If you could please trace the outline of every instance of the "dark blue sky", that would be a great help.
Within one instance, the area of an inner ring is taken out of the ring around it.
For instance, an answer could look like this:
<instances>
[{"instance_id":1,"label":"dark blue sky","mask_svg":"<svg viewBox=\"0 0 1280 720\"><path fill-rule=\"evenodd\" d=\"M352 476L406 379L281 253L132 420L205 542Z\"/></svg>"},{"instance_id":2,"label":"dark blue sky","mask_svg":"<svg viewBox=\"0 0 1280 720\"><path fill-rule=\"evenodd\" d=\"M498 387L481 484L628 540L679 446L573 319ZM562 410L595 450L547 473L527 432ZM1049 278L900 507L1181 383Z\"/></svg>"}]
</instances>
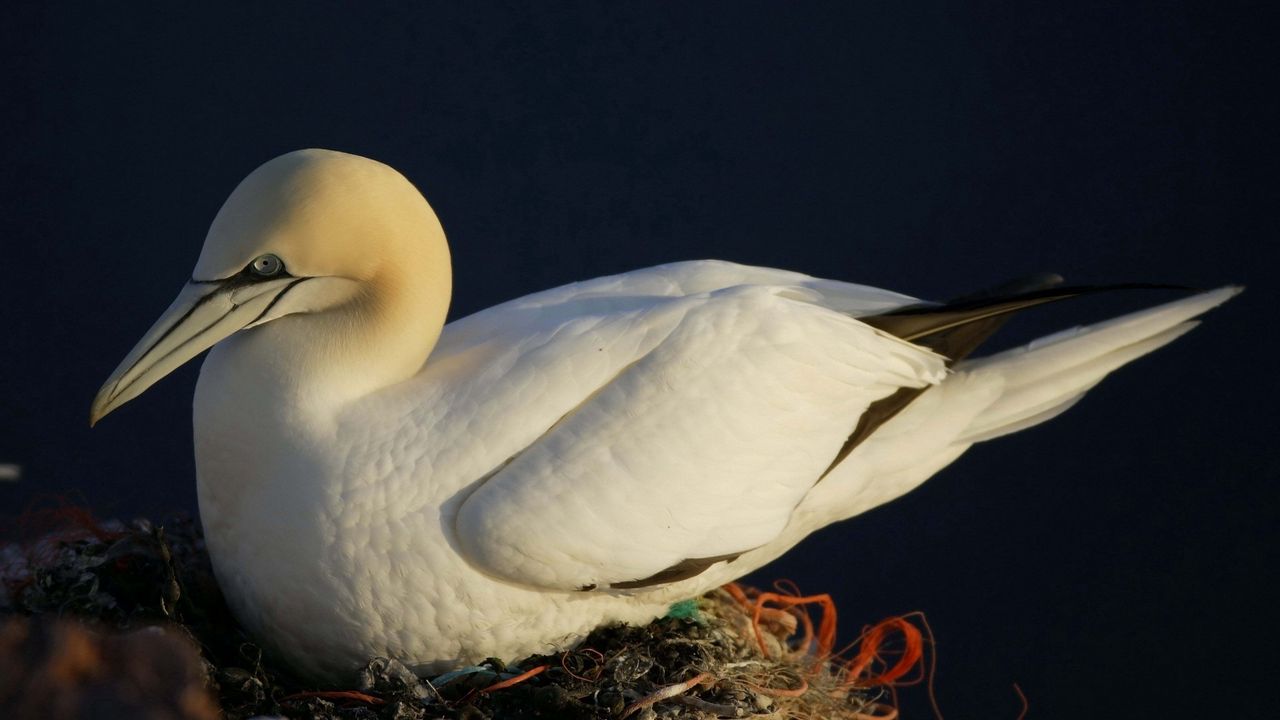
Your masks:
<instances>
[{"instance_id":1,"label":"dark blue sky","mask_svg":"<svg viewBox=\"0 0 1280 720\"><path fill-rule=\"evenodd\" d=\"M303 146L367 154L401 169L430 198L452 241L457 281L453 317L566 281L679 259L715 257L876 284L927 297L950 297L1024 273L1053 269L1076 282L1151 281L1251 287L1186 338L1112 377L1069 413L1039 428L977 447L911 496L812 538L755 578L793 577L805 591L835 593L850 638L860 622L923 608L939 637L939 701L951 717L1016 716L1015 681L1029 694L1036 717L1155 716L1207 706L1223 716L1257 714L1263 679L1274 673L1275 593L1277 491L1274 285L1277 235L1275 27L1258 9L1127 3L982 3L869 8L863 3L599 3L501 12L417 3L399 5L252 3L197 14L168 5L29 3L0 11L0 107L4 120L0 176L0 461L23 465L22 482L0 485L0 510L12 517L39 492L81 496L108 516L195 510L189 410L196 362L89 431L86 416L92 394L187 278L213 214L241 176L270 157ZM1012 323L1006 344L1166 298L1126 295L1052 308Z\"/></svg>"}]
</instances>

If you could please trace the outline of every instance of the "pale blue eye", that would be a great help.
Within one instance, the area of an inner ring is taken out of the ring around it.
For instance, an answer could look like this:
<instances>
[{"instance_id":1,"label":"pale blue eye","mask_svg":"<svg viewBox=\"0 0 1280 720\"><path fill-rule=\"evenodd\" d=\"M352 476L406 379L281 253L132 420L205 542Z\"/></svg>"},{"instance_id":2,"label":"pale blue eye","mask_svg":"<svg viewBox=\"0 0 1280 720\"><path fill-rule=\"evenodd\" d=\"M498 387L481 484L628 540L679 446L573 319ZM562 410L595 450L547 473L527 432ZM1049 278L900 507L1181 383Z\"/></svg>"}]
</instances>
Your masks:
<instances>
[{"instance_id":1,"label":"pale blue eye","mask_svg":"<svg viewBox=\"0 0 1280 720\"><path fill-rule=\"evenodd\" d=\"M284 264L275 254L266 254L254 259L250 266L254 274L264 277L270 277L278 274L284 270Z\"/></svg>"}]
</instances>

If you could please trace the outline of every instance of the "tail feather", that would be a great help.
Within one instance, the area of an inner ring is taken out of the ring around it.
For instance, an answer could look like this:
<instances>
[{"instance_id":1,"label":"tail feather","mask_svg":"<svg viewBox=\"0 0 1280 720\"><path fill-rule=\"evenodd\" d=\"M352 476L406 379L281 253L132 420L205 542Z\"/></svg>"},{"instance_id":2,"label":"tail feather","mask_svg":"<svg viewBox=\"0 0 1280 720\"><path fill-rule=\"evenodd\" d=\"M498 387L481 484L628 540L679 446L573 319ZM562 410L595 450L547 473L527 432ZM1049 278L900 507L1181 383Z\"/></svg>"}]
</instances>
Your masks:
<instances>
[{"instance_id":1,"label":"tail feather","mask_svg":"<svg viewBox=\"0 0 1280 720\"><path fill-rule=\"evenodd\" d=\"M1240 288L1226 287L1119 317L1090 326L1076 328L1039 339L1025 346L989 356L959 363L955 368L958 373L997 375L1004 386L1000 398L983 410L956 440L967 443L989 439L1031 426L1059 414L1113 370L1174 340L1197 325L1191 319L1219 305L1240 292Z\"/></svg>"},{"instance_id":2,"label":"tail feather","mask_svg":"<svg viewBox=\"0 0 1280 720\"><path fill-rule=\"evenodd\" d=\"M971 444L1034 426L1066 411L1113 370L1176 339L1198 324L1192 319L1233 297L1241 288L1229 287L1196 295L1089 326L1063 331L1009 351L956 363L950 376L882 420L882 425L849 451L848 458L834 465L809 494L799 510L813 527L853 516L906 493L961 455Z\"/></svg>"},{"instance_id":3,"label":"tail feather","mask_svg":"<svg viewBox=\"0 0 1280 720\"><path fill-rule=\"evenodd\" d=\"M1173 341L1196 326L1197 322L1192 321L1180 324L1151 337L1118 349L1049 376L1042 377L1032 384L1011 388L1007 386L1000 398L983 412L960 436L961 442L976 442L990 439L1021 430L1052 418L1072 405L1114 370Z\"/></svg>"},{"instance_id":4,"label":"tail feather","mask_svg":"<svg viewBox=\"0 0 1280 720\"><path fill-rule=\"evenodd\" d=\"M1006 419L1004 424L987 423L984 430L979 428L971 428L956 442L961 446L966 448L971 444L988 440L1035 426L1052 419L1064 413L1081 400L1087 392L1098 383L1093 383L1074 395L1068 397L1054 404L1047 404L1040 410L1019 419Z\"/></svg>"},{"instance_id":5,"label":"tail feather","mask_svg":"<svg viewBox=\"0 0 1280 720\"><path fill-rule=\"evenodd\" d=\"M1037 339L1027 345L957 364L956 370L971 370L999 364L1007 384L1015 385L1026 384L1079 364L1082 358L1090 359L1154 335L1204 313L1230 299L1241 291L1239 287L1228 286L1114 318L1092 325L1072 328Z\"/></svg>"}]
</instances>

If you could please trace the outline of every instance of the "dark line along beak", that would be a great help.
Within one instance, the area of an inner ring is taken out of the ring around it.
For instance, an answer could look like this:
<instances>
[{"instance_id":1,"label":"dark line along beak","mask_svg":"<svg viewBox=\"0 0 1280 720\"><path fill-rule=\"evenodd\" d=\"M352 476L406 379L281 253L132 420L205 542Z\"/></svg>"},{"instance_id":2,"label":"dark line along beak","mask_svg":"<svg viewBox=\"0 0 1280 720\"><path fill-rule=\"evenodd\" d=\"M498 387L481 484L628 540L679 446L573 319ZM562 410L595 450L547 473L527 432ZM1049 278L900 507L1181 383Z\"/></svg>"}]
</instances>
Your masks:
<instances>
[{"instance_id":1,"label":"dark line along beak","mask_svg":"<svg viewBox=\"0 0 1280 720\"><path fill-rule=\"evenodd\" d=\"M252 325L264 317L289 290L307 279L289 276L247 283L237 276L225 280L211 281L193 280L186 285L172 304L120 364L99 391L91 406L90 425L143 392L157 381L200 353L237 331Z\"/></svg>"}]
</instances>

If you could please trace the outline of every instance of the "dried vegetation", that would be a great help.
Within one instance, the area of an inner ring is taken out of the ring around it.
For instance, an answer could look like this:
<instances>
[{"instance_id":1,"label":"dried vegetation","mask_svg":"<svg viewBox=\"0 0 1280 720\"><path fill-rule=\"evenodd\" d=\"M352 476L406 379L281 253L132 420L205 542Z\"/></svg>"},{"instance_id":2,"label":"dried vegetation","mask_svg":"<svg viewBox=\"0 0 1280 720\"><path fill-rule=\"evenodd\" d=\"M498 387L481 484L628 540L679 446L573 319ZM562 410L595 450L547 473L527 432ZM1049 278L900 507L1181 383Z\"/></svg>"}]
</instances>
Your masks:
<instances>
[{"instance_id":1,"label":"dried vegetation","mask_svg":"<svg viewBox=\"0 0 1280 720\"><path fill-rule=\"evenodd\" d=\"M0 550L0 575L6 583L0 610L0 661L10 670L0 684L0 713L7 717L78 718L76 701L53 707L55 696L109 702L113 686L121 697L155 699L147 717L205 718L217 715L201 697L215 697L223 717L233 720L262 717L404 720L506 718L604 719L609 718L757 718L761 720L800 718L893 718L892 690L907 674L920 675L923 640L915 625L899 617L868 629L851 661L833 662L834 608L824 596L803 599L795 592L761 593L729 586L673 608L672 615L642 627L613 626L598 629L576 648L529 658L509 667L496 660L431 678L420 678L392 659L372 659L353 688L314 688L267 658L230 616L218 591L197 525L189 520L99 524L83 511L63 508L58 522L72 527ZM89 632L47 620L54 616L86 622ZM816 629L805 607L814 604L824 607Z\"/></svg>"}]
</instances>

